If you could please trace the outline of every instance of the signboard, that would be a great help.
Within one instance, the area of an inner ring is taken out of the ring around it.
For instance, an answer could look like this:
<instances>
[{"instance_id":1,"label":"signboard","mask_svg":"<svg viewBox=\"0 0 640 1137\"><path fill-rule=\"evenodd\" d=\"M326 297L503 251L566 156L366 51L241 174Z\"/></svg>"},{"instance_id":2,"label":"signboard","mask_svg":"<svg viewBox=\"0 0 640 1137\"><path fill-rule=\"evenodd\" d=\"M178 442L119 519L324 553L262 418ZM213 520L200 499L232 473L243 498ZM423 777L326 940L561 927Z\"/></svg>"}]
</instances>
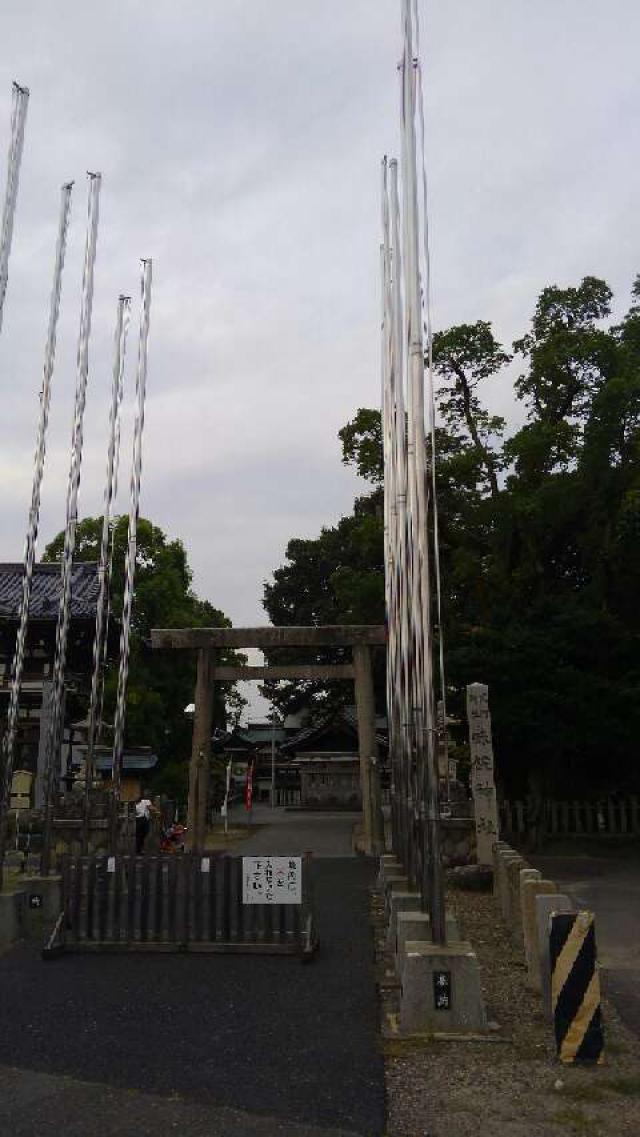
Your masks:
<instances>
[{"instance_id":1,"label":"signboard","mask_svg":"<svg viewBox=\"0 0 640 1137\"><path fill-rule=\"evenodd\" d=\"M243 857L243 904L293 904L300 905L302 901L302 857L264 857Z\"/></svg>"},{"instance_id":2,"label":"signboard","mask_svg":"<svg viewBox=\"0 0 640 1137\"><path fill-rule=\"evenodd\" d=\"M43 904L43 899L42 895L38 894L30 894L28 903L30 909L40 909Z\"/></svg>"},{"instance_id":3,"label":"signboard","mask_svg":"<svg viewBox=\"0 0 640 1137\"><path fill-rule=\"evenodd\" d=\"M451 971L438 970L433 972L434 1010L448 1011L451 1010L452 999L451 984Z\"/></svg>"}]
</instances>

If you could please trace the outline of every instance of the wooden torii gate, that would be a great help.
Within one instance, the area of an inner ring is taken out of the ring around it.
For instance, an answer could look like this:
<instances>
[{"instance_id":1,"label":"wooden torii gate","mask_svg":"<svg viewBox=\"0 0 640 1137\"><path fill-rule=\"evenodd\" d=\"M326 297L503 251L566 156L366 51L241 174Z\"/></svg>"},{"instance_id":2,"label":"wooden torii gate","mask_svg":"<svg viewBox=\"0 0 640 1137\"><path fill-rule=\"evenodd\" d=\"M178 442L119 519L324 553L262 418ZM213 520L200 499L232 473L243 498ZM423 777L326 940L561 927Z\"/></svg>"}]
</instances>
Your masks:
<instances>
[{"instance_id":1,"label":"wooden torii gate","mask_svg":"<svg viewBox=\"0 0 640 1137\"><path fill-rule=\"evenodd\" d=\"M372 665L372 648L386 645L385 626L358 625L350 626L337 625L316 627L192 628L151 630L151 643L154 649L197 650L197 673L191 761L190 765L188 823L189 847L197 851L203 847L206 828L206 814L215 682L246 680L309 679L341 679L354 681L357 717L365 851L369 853L383 852L383 831L375 721L375 708ZM353 662L344 664L305 664L254 666L217 666L217 654L221 648L247 648L251 647L268 650L283 647L351 647Z\"/></svg>"}]
</instances>

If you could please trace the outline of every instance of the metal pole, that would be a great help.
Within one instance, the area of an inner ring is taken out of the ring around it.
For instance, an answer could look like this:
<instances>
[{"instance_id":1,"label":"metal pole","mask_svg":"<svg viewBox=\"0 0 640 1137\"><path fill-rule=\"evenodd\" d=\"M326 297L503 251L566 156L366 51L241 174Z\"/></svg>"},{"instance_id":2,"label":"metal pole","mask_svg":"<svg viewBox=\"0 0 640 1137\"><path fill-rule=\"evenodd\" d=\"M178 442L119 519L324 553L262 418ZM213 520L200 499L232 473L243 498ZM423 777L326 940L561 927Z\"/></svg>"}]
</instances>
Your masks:
<instances>
[{"instance_id":1,"label":"metal pole","mask_svg":"<svg viewBox=\"0 0 640 1137\"><path fill-rule=\"evenodd\" d=\"M389 163L390 189L391 236L393 252L392 301L392 353L395 378L394 398L395 402L395 423L394 452L397 529L397 565L396 576L400 675L399 708L399 758L402 829L402 842L401 859L411 876L410 835L410 820L413 809L411 794L411 736L410 627L408 601L412 589L411 564L407 548L408 535L407 490L407 452L404 377L405 353L403 349L403 326L402 265L397 161L393 159Z\"/></svg>"},{"instance_id":2,"label":"metal pole","mask_svg":"<svg viewBox=\"0 0 640 1137\"><path fill-rule=\"evenodd\" d=\"M109 586L109 553L113 508L117 486L120 424L120 412L124 382L124 371L131 302L130 297L120 296L118 300L114 345L114 358L112 378L112 397L110 410L108 451L103 518L99 564L99 592L97 604L93 653L93 667L88 719L87 751L86 755L82 845L82 852L86 856L88 849L91 791L94 773L94 756L97 732L97 716L100 700L100 681L102 673L108 628L107 617L107 598Z\"/></svg>"},{"instance_id":3,"label":"metal pole","mask_svg":"<svg viewBox=\"0 0 640 1137\"><path fill-rule=\"evenodd\" d=\"M13 772L20 697L24 665L28 619L39 524L41 492L46 450L46 437L49 417L52 380L54 368L63 271L71 206L72 182L62 187L60 214L55 256L53 282L45 353L43 379L40 395L40 410L35 455L32 494L25 545L22 594L13 664L7 727L3 742L3 769L0 796L0 889L2 884L6 841L6 818Z\"/></svg>"},{"instance_id":4,"label":"metal pole","mask_svg":"<svg viewBox=\"0 0 640 1137\"><path fill-rule=\"evenodd\" d=\"M411 0L403 0L404 46L403 69L403 115L406 228L407 241L405 255L409 361L413 426L412 452L409 472L413 487L415 526L413 536L415 551L414 565L417 572L415 647L417 673L416 736L419 787L421 794L422 866L422 889L430 910L434 943L446 943L443 880L440 847L440 815L436 741L437 731L433 684L431 609L427 498L428 493L424 407L424 353L419 262L419 220L417 190L415 125L415 80L413 56L412 15Z\"/></svg>"},{"instance_id":5,"label":"metal pole","mask_svg":"<svg viewBox=\"0 0 640 1137\"><path fill-rule=\"evenodd\" d=\"M136 384L137 405L134 430L128 539L125 567L125 583L120 646L120 660L114 730L112 779L111 840L113 853L117 850L118 811L120 793L130 647L130 638L137 545L137 533L142 465L142 441L144 425L152 276L152 263L150 259L142 260L142 294Z\"/></svg>"},{"instance_id":6,"label":"metal pole","mask_svg":"<svg viewBox=\"0 0 640 1137\"><path fill-rule=\"evenodd\" d=\"M96 254L101 174L89 173L88 217L83 278L80 327L77 354L77 375L70 470L67 497L65 537L61 569L61 586L54 663L52 697L52 712L46 741L42 870L45 875L50 870L52 813L57 782L59 754L63 731L63 711L67 645L70 613L72 568L75 547L83 439L83 428L88 372L88 349L91 326L95 258Z\"/></svg>"},{"instance_id":7,"label":"metal pole","mask_svg":"<svg viewBox=\"0 0 640 1137\"><path fill-rule=\"evenodd\" d=\"M431 510L433 526L433 554L436 595L436 627L438 640L439 683L442 712L440 729L445 770L445 796L448 804L450 800L450 779L448 749L448 729L443 617L442 588L440 554L439 517L436 472L437 447L436 442L436 412L433 355L433 329L431 295L431 263L429 233L428 194L426 162L424 104L421 63L420 65L418 3L414 0L414 19L416 30L417 78L417 102L422 171L423 250L425 282L425 304L427 347L427 375L429 432L431 447Z\"/></svg>"},{"instance_id":8,"label":"metal pole","mask_svg":"<svg viewBox=\"0 0 640 1137\"><path fill-rule=\"evenodd\" d=\"M8 155L7 177L0 233L0 332L2 328L4 305L8 281L8 268L11 249L21 161L23 149L25 127L29 96L29 89L14 82L12 92L11 136Z\"/></svg>"}]
</instances>

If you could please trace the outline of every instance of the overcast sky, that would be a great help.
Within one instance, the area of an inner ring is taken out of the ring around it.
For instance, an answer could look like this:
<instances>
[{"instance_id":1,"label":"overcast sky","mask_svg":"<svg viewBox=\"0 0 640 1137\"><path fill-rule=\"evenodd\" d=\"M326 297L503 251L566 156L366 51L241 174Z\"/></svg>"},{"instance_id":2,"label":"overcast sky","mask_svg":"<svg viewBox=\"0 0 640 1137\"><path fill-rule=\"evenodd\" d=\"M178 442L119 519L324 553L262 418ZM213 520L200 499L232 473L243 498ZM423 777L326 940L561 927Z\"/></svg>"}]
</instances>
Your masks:
<instances>
[{"instance_id":1,"label":"overcast sky","mask_svg":"<svg viewBox=\"0 0 640 1137\"><path fill-rule=\"evenodd\" d=\"M341 464L337 431L361 405L376 405L379 385L378 330L379 160L398 149L399 0L19 0L3 0L0 51L0 157L8 144L12 78L31 87L31 95L0 355L1 561L22 557L61 182L76 178L44 486L40 548L63 526L86 208L85 170L101 170L103 182L80 513L101 513L113 330L118 292L135 294L121 485L128 485L140 256L153 256L154 269L142 512L187 546L197 589L239 624L263 623L262 583L283 560L290 536L311 536L349 510L360 485ZM622 310L640 261L637 251L640 3L631 0L421 0L436 325L489 318L505 344L524 331L540 287L577 282L587 272L607 278ZM490 406L518 421L507 380L490 392Z\"/></svg>"}]
</instances>

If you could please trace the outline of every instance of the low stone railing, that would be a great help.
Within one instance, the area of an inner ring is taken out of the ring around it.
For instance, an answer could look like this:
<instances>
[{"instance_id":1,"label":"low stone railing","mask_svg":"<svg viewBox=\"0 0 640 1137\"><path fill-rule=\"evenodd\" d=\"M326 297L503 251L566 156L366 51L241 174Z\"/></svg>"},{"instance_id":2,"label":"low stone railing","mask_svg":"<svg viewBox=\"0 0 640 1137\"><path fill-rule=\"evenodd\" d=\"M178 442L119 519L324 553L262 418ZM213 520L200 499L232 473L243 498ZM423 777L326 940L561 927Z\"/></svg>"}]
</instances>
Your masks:
<instances>
[{"instance_id":1,"label":"low stone railing","mask_svg":"<svg viewBox=\"0 0 640 1137\"><path fill-rule=\"evenodd\" d=\"M524 953L527 970L527 983L530 988L541 993L545 1015L551 1019L551 1000L549 946L549 918L552 913L573 912L574 906L568 896L560 892L555 882L542 876L540 871L531 867L523 856L505 842L499 841L494 846L493 868L494 872L494 894L510 934L513 946Z\"/></svg>"}]
</instances>

